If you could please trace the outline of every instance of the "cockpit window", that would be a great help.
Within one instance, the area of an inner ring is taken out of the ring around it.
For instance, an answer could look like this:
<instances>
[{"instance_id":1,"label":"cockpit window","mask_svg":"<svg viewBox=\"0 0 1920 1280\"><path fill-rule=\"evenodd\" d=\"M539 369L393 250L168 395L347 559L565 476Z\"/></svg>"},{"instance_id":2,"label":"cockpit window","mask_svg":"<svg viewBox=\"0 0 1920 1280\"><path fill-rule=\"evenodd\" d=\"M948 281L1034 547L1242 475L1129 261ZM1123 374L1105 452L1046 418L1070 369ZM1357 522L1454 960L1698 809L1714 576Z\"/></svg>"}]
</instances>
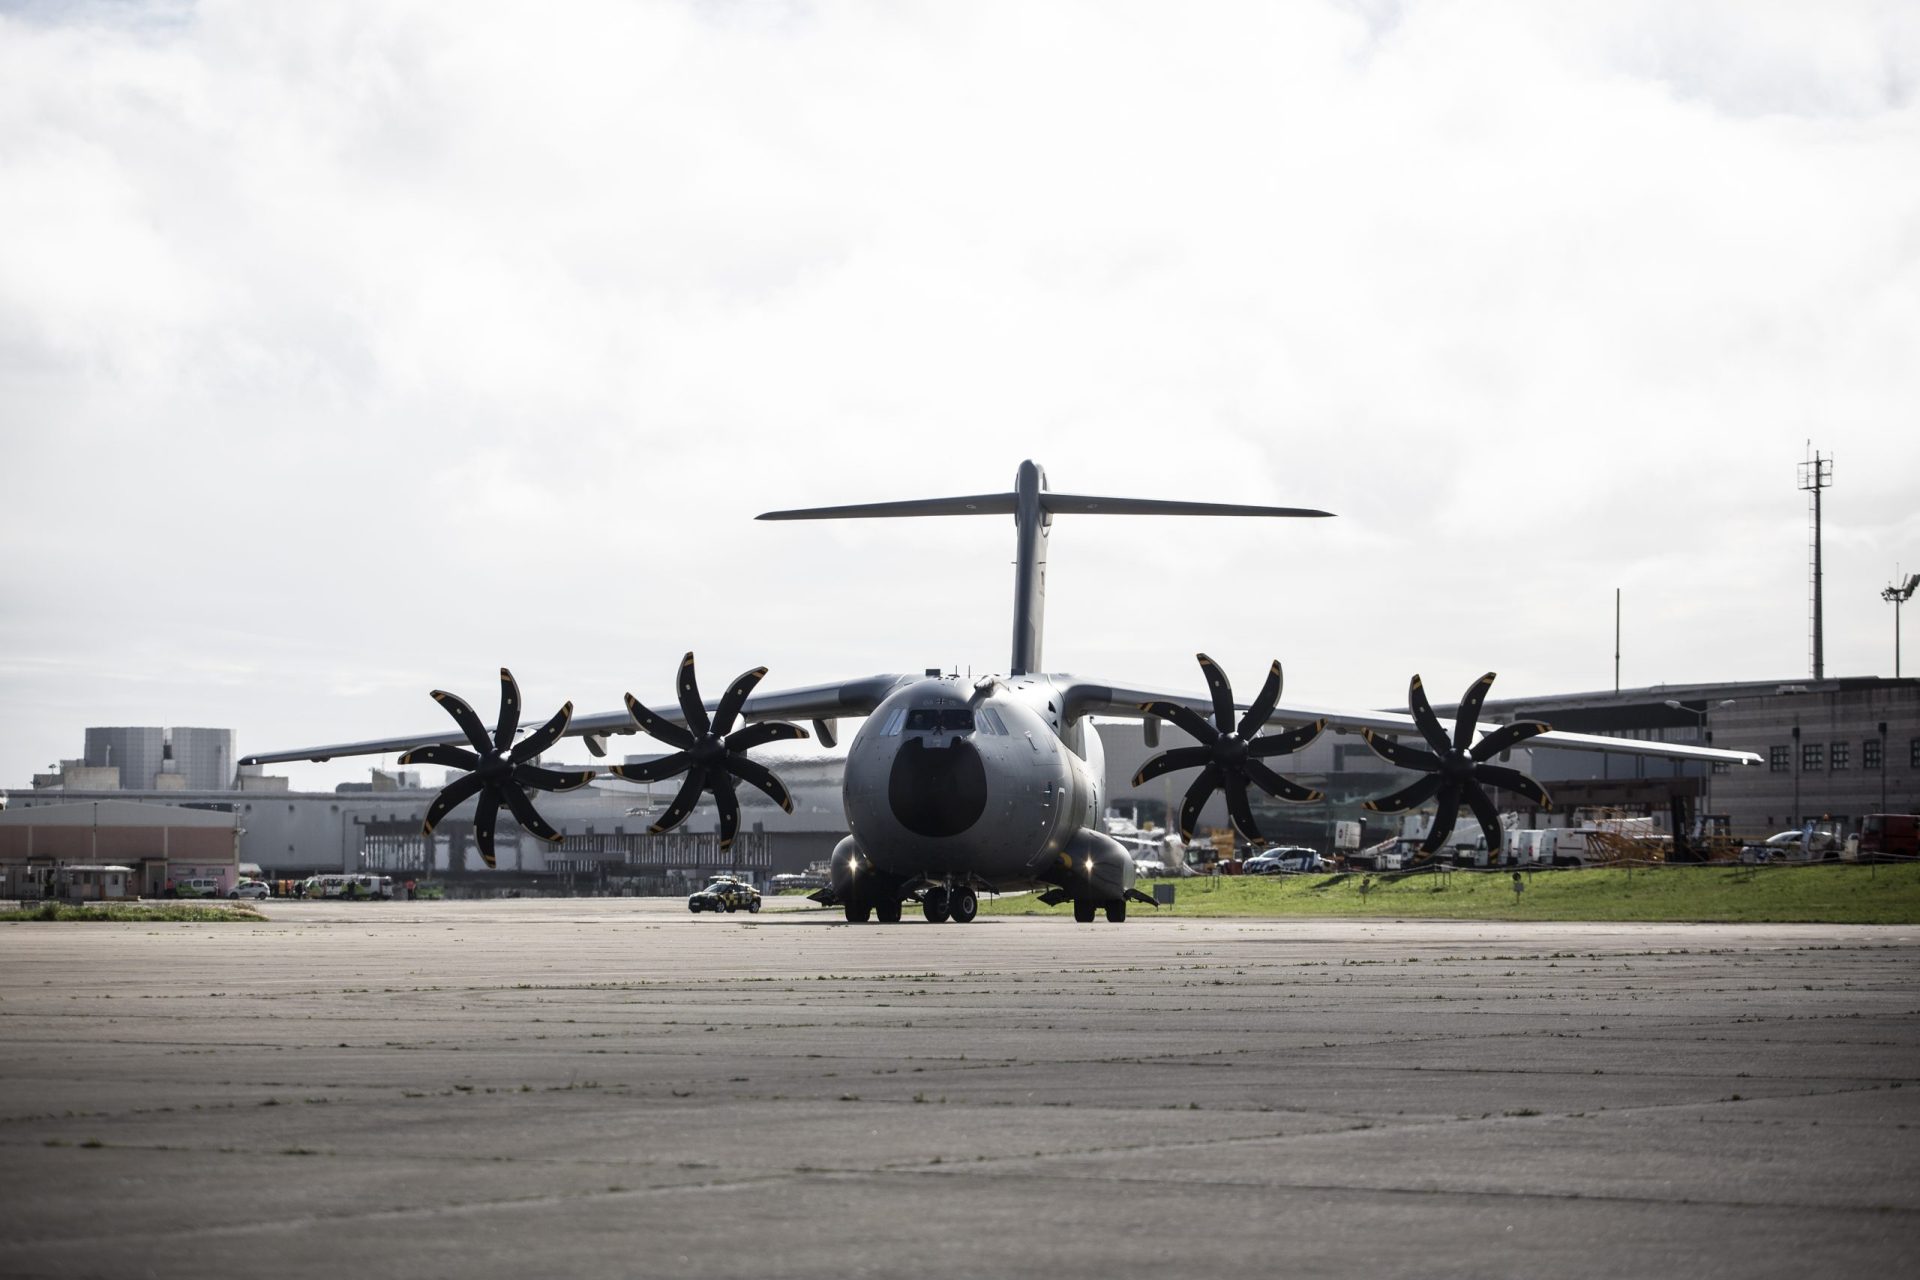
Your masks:
<instances>
[{"instance_id":1,"label":"cockpit window","mask_svg":"<svg viewBox=\"0 0 1920 1280\"><path fill-rule=\"evenodd\" d=\"M884 736L897 736L900 732L906 712L902 709L897 708L891 713L882 730Z\"/></svg>"},{"instance_id":2,"label":"cockpit window","mask_svg":"<svg viewBox=\"0 0 1920 1280\"><path fill-rule=\"evenodd\" d=\"M973 711L968 708L915 708L908 711L905 728L908 732L925 731L968 733L973 732L975 727Z\"/></svg>"},{"instance_id":3,"label":"cockpit window","mask_svg":"<svg viewBox=\"0 0 1920 1280\"><path fill-rule=\"evenodd\" d=\"M980 711L980 719L988 732L1005 736L1008 731L1004 723L992 707L982 707Z\"/></svg>"}]
</instances>

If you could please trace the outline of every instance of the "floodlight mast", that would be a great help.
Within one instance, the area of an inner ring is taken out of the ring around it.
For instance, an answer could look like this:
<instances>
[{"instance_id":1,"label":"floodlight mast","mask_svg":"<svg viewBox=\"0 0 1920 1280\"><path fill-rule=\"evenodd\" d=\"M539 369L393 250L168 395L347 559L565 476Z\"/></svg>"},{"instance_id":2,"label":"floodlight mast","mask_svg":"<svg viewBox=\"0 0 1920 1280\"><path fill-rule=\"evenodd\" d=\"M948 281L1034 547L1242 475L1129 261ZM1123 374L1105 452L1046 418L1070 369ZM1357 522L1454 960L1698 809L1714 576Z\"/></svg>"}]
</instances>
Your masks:
<instances>
[{"instance_id":1,"label":"floodlight mast","mask_svg":"<svg viewBox=\"0 0 1920 1280\"><path fill-rule=\"evenodd\" d=\"M1882 593L1882 599L1895 605L1895 679L1901 678L1901 637L1900 616L1901 606L1914 595L1916 587L1920 587L1920 572L1909 576L1905 583L1900 585L1889 585Z\"/></svg>"}]
</instances>

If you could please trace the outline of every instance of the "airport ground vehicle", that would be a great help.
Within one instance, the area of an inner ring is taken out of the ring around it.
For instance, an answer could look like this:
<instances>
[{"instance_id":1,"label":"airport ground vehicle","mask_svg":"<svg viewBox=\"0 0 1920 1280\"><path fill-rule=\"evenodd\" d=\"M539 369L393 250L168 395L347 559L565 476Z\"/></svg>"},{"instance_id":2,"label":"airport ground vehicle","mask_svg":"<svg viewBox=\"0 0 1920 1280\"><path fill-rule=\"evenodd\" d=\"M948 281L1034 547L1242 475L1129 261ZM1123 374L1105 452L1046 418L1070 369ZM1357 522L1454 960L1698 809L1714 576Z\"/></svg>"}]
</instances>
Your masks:
<instances>
[{"instance_id":1,"label":"airport ground vehicle","mask_svg":"<svg viewBox=\"0 0 1920 1280\"><path fill-rule=\"evenodd\" d=\"M1742 863L1757 864L1772 862L1808 862L1840 858L1844 842L1836 825L1824 822L1810 823L1804 828L1778 832L1760 843L1748 845L1741 850L1739 859Z\"/></svg>"},{"instance_id":2,"label":"airport ground vehicle","mask_svg":"<svg viewBox=\"0 0 1920 1280\"><path fill-rule=\"evenodd\" d=\"M250 879L242 879L225 895L230 899L242 899L263 900L271 896L269 886L262 881Z\"/></svg>"},{"instance_id":3,"label":"airport ground vehicle","mask_svg":"<svg viewBox=\"0 0 1920 1280\"><path fill-rule=\"evenodd\" d=\"M222 882L216 877L192 877L171 882L165 892L165 896L173 898L197 898L222 896Z\"/></svg>"},{"instance_id":4,"label":"airport ground vehicle","mask_svg":"<svg viewBox=\"0 0 1920 1280\"><path fill-rule=\"evenodd\" d=\"M391 897L393 890L391 877L367 874L330 874L310 877L300 883L296 896L307 898L386 899Z\"/></svg>"},{"instance_id":5,"label":"airport ground vehicle","mask_svg":"<svg viewBox=\"0 0 1920 1280\"><path fill-rule=\"evenodd\" d=\"M1861 860L1908 858L1920 857L1920 814L1871 814L1863 819L1859 839L1858 853Z\"/></svg>"},{"instance_id":6,"label":"airport ground vehicle","mask_svg":"<svg viewBox=\"0 0 1920 1280\"><path fill-rule=\"evenodd\" d=\"M1276 846L1247 859L1242 866L1242 873L1250 875L1305 873L1329 870L1332 865L1315 850L1301 846Z\"/></svg>"},{"instance_id":7,"label":"airport ground vehicle","mask_svg":"<svg viewBox=\"0 0 1920 1280\"><path fill-rule=\"evenodd\" d=\"M730 877L715 877L706 887L688 896L688 907L691 912L698 913L704 910L733 912L742 908L754 914L761 909L761 895L754 886Z\"/></svg>"}]
</instances>

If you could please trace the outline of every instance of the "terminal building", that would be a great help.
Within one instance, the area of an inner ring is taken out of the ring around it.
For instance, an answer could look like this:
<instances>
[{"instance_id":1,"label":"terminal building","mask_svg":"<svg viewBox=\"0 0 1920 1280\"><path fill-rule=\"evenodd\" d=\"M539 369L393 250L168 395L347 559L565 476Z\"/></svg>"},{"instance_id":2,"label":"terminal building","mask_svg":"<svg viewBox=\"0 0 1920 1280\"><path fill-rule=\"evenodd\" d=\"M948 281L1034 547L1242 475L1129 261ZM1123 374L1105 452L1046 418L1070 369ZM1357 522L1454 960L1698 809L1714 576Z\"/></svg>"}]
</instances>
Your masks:
<instances>
[{"instance_id":1,"label":"terminal building","mask_svg":"<svg viewBox=\"0 0 1920 1280\"><path fill-rule=\"evenodd\" d=\"M741 828L731 851L721 851L710 801L677 831L651 836L646 829L677 791L679 779L644 787L605 775L578 791L537 796L538 808L564 837L551 847L502 818L497 837L497 870L484 869L471 837L471 805L458 809L429 838L421 827L444 778L373 770L371 780L317 793L291 792L285 779L233 768L234 740L230 729L88 729L85 756L9 795L0 823L33 825L37 810L72 805L162 806L221 816L235 843L234 860L271 879L363 872L447 879L472 889L537 887L608 892L668 892L722 870L760 881L825 859L846 831L840 793L845 748L789 743L755 753L787 783L796 805L788 815L751 787L740 787ZM1561 825L1594 811L1665 818L1678 795L1692 814L1725 814L1734 833L1757 839L1822 818L1852 829L1868 814L1920 812L1920 679L1838 679L1681 685L1488 701L1481 724L1540 718L1558 729L1751 751L1763 764L1736 768L1548 749L1513 751L1511 763L1537 779L1556 801L1553 812L1534 812L1521 797L1494 793L1520 827ZM1281 804L1254 793L1255 816L1267 840L1327 850L1335 822L1360 822L1368 844L1399 833L1402 818L1365 811L1363 802L1403 785L1408 776L1378 757L1359 736L1328 733L1296 755L1269 761L1282 773L1326 795L1313 805ZM1110 806L1165 828L1175 822L1192 773L1174 773L1134 789L1130 778L1149 755L1191 741L1172 725L1161 725L1155 747L1138 721L1101 721ZM137 866L142 888L152 888L171 847L164 817L139 836L115 836L113 865ZM1224 802L1217 794L1202 813L1199 828L1227 828ZM0 840L0 863L25 865L24 836ZM549 768L604 767L548 758Z\"/></svg>"}]
</instances>

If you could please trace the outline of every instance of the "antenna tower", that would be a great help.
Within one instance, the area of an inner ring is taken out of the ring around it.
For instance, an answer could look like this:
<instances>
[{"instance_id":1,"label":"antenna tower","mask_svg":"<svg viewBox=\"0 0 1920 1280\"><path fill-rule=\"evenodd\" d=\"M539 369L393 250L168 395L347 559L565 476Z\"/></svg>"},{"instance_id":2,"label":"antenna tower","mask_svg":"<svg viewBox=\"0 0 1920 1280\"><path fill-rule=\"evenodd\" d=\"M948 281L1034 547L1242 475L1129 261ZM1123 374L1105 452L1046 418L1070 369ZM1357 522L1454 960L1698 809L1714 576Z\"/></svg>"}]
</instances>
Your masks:
<instances>
[{"instance_id":1,"label":"antenna tower","mask_svg":"<svg viewBox=\"0 0 1920 1280\"><path fill-rule=\"evenodd\" d=\"M1810 642L1812 675L1816 680L1824 677L1822 574L1822 547L1821 542L1822 520L1822 491L1831 485L1833 460L1814 451L1811 458L1798 466L1799 488L1810 493L1811 544L1810 549Z\"/></svg>"}]
</instances>

